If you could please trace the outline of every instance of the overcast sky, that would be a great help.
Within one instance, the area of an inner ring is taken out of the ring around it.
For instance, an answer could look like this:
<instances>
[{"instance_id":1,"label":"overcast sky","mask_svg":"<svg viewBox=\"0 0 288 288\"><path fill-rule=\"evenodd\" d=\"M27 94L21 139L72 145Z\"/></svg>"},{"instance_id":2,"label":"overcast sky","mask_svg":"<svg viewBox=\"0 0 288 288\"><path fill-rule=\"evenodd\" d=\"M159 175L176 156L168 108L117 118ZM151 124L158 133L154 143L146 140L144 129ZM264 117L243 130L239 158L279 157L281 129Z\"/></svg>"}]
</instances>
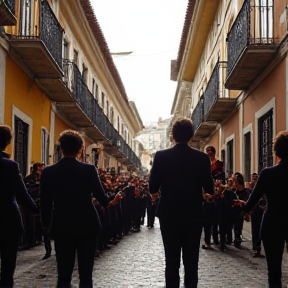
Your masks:
<instances>
[{"instance_id":1,"label":"overcast sky","mask_svg":"<svg viewBox=\"0 0 288 288\"><path fill-rule=\"evenodd\" d=\"M176 59L180 42L188 1L186 0L90 0L94 8L95 13L108 45L111 53L134 51L130 56L113 56L114 61L119 72L127 93L129 100L135 101L138 110L144 124L153 121L157 121L159 117L165 119L170 117L170 113L176 89L176 82L170 81L170 64L172 59Z\"/></svg>"}]
</instances>

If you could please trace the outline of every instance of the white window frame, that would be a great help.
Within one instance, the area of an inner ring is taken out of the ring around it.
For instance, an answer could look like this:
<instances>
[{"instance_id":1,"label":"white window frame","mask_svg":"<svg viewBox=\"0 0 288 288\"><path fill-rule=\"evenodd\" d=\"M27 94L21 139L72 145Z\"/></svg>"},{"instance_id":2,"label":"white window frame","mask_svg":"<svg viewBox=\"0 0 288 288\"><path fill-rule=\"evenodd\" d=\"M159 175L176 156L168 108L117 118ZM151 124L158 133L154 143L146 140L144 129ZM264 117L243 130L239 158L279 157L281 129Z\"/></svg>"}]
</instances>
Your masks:
<instances>
[{"instance_id":1,"label":"white window frame","mask_svg":"<svg viewBox=\"0 0 288 288\"><path fill-rule=\"evenodd\" d=\"M259 145L258 140L258 122L259 118L260 118L272 109L273 109L273 117L272 115L273 123L273 133L272 138L274 138L276 134L276 97L274 97L260 109L255 113L255 130L257 134L257 137L255 137L255 146L257 150ZM259 157L258 153L255 153L255 157L253 157L255 160L253 168L254 171L258 171L258 165Z\"/></svg>"},{"instance_id":2,"label":"white window frame","mask_svg":"<svg viewBox=\"0 0 288 288\"><path fill-rule=\"evenodd\" d=\"M29 125L28 134L28 143L27 168L26 166L28 173L29 171L31 162L32 148L32 139L33 123L33 119L19 109L13 105L12 108L12 127L13 131L15 126L14 116L16 116L22 120L24 122ZM14 160L14 141L11 141L11 155Z\"/></svg>"}]
</instances>

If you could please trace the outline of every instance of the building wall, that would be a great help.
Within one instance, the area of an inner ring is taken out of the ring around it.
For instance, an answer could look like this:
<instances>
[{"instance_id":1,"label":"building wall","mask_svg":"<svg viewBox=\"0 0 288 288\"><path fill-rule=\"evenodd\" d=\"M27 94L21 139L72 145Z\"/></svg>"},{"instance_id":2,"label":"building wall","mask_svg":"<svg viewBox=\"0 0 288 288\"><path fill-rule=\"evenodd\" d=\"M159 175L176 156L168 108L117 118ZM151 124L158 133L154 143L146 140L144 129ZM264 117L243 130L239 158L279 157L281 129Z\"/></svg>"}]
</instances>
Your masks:
<instances>
[{"instance_id":1,"label":"building wall","mask_svg":"<svg viewBox=\"0 0 288 288\"><path fill-rule=\"evenodd\" d=\"M5 72L6 68L6 52L2 46L1 47L1 42L0 44L0 76L1 74L0 81L0 124L4 124L4 115L5 91L5 80L6 76Z\"/></svg>"},{"instance_id":2,"label":"building wall","mask_svg":"<svg viewBox=\"0 0 288 288\"><path fill-rule=\"evenodd\" d=\"M33 120L33 127L29 127L32 134L30 138L29 148L31 151L31 157L27 160L31 163L41 161L41 129L44 128L48 131L50 131L50 116L51 102L47 96L39 90L37 86L12 59L8 55L6 65L6 80L5 103L5 110L4 123L13 128L13 112L16 108ZM9 153L13 154L13 146L11 144Z\"/></svg>"}]
</instances>

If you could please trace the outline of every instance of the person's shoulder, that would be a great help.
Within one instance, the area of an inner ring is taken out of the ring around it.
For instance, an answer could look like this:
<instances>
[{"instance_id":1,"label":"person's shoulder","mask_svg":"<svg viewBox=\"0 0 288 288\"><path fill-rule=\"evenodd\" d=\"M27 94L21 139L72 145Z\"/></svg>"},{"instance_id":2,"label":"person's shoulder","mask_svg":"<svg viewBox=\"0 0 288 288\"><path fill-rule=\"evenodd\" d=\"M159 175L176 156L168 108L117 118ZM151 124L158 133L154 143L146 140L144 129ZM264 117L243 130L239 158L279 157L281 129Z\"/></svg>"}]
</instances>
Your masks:
<instances>
[{"instance_id":1,"label":"person's shoulder","mask_svg":"<svg viewBox=\"0 0 288 288\"><path fill-rule=\"evenodd\" d=\"M0 161L0 163L3 163L1 164L6 166L5 168L6 170L6 167L17 168L19 164L17 164L19 163L11 159L5 158L1 158Z\"/></svg>"},{"instance_id":2,"label":"person's shoulder","mask_svg":"<svg viewBox=\"0 0 288 288\"><path fill-rule=\"evenodd\" d=\"M195 148L189 146L189 148L191 152L192 153L196 156L204 159L206 158L206 159L208 158L209 159L208 155L205 153Z\"/></svg>"}]
</instances>

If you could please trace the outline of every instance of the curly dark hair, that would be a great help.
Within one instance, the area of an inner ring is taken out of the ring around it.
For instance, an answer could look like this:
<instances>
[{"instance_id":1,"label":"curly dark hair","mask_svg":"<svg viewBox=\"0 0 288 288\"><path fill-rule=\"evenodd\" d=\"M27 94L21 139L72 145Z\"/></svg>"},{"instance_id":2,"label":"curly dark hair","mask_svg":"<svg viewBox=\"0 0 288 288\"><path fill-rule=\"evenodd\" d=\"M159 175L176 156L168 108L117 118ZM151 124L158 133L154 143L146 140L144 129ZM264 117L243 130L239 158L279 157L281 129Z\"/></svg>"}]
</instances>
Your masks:
<instances>
[{"instance_id":1,"label":"curly dark hair","mask_svg":"<svg viewBox=\"0 0 288 288\"><path fill-rule=\"evenodd\" d=\"M82 136L77 131L73 130L66 130L61 133L58 142L59 140L60 147L62 151L64 156L68 156L76 155L82 147L84 142Z\"/></svg>"},{"instance_id":2,"label":"curly dark hair","mask_svg":"<svg viewBox=\"0 0 288 288\"><path fill-rule=\"evenodd\" d=\"M6 148L8 144L10 144L12 138L12 134L11 129L9 126L5 125L0 125L0 151L4 151Z\"/></svg>"},{"instance_id":3,"label":"curly dark hair","mask_svg":"<svg viewBox=\"0 0 288 288\"><path fill-rule=\"evenodd\" d=\"M210 151L214 154L216 154L216 150L214 146L209 146L205 147L205 149L206 153L208 151Z\"/></svg>"},{"instance_id":4,"label":"curly dark hair","mask_svg":"<svg viewBox=\"0 0 288 288\"><path fill-rule=\"evenodd\" d=\"M278 133L274 139L273 144L273 148L276 156L277 156L283 160L288 160L288 132L286 131L282 131Z\"/></svg>"},{"instance_id":5,"label":"curly dark hair","mask_svg":"<svg viewBox=\"0 0 288 288\"><path fill-rule=\"evenodd\" d=\"M190 141L194 134L194 128L191 120L187 118L182 118L184 119L180 119L175 122L172 128L172 133L173 137L176 142L186 142L188 143Z\"/></svg>"}]
</instances>

